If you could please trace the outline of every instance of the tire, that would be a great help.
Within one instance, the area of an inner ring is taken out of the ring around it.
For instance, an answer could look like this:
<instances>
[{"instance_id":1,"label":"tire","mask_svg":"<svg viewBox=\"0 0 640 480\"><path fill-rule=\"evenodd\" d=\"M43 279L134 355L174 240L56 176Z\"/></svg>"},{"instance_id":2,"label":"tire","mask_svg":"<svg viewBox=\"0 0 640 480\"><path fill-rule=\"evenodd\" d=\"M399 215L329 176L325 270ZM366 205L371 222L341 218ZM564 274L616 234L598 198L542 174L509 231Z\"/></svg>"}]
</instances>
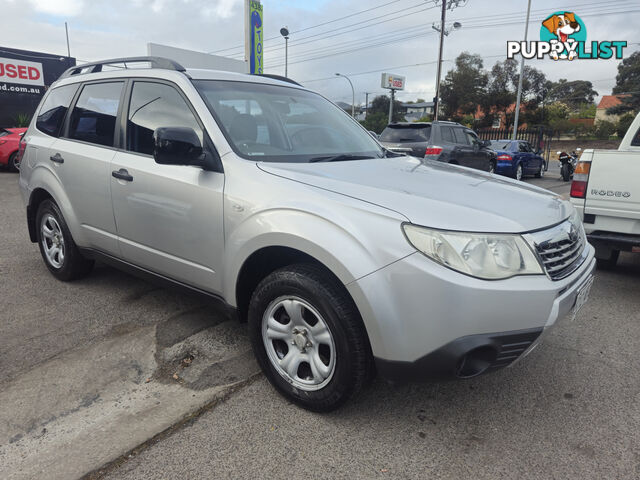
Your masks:
<instances>
[{"instance_id":1,"label":"tire","mask_svg":"<svg viewBox=\"0 0 640 480\"><path fill-rule=\"evenodd\" d=\"M514 176L515 179L519 181L520 181L523 179L524 175L522 165L523 164L519 163L516 168L516 172Z\"/></svg>"},{"instance_id":2,"label":"tire","mask_svg":"<svg viewBox=\"0 0 640 480\"><path fill-rule=\"evenodd\" d=\"M18 172L19 170L19 163L16 163L17 153L18 152L15 152L10 155L9 160L8 158L7 169L11 172Z\"/></svg>"},{"instance_id":3,"label":"tire","mask_svg":"<svg viewBox=\"0 0 640 480\"><path fill-rule=\"evenodd\" d=\"M571 176L569 167L567 163L564 163L561 168L561 174L563 181L567 182L570 180L570 176Z\"/></svg>"},{"instance_id":4,"label":"tire","mask_svg":"<svg viewBox=\"0 0 640 480\"><path fill-rule=\"evenodd\" d=\"M545 162L541 163L539 171L535 174L535 178L542 178L544 175L544 163Z\"/></svg>"},{"instance_id":5,"label":"tire","mask_svg":"<svg viewBox=\"0 0 640 480\"><path fill-rule=\"evenodd\" d=\"M40 251L45 264L51 273L58 279L62 281L72 281L86 276L93 269L94 261L83 257L77 247L58 206L52 200L45 200L40 204L36 217L36 226Z\"/></svg>"},{"instance_id":6,"label":"tire","mask_svg":"<svg viewBox=\"0 0 640 480\"><path fill-rule=\"evenodd\" d=\"M281 394L298 405L315 412L328 412L337 408L358 392L372 376L373 362L366 332L357 308L342 285L321 267L311 264L296 264L277 270L262 280L252 295L248 313L248 327L253 350L258 362L269 381Z\"/></svg>"},{"instance_id":7,"label":"tire","mask_svg":"<svg viewBox=\"0 0 640 480\"><path fill-rule=\"evenodd\" d=\"M610 270L614 269L617 263L619 257L620 251L618 250L612 250L607 254L603 255L599 255L596 249L596 260L597 268L603 270Z\"/></svg>"}]
</instances>

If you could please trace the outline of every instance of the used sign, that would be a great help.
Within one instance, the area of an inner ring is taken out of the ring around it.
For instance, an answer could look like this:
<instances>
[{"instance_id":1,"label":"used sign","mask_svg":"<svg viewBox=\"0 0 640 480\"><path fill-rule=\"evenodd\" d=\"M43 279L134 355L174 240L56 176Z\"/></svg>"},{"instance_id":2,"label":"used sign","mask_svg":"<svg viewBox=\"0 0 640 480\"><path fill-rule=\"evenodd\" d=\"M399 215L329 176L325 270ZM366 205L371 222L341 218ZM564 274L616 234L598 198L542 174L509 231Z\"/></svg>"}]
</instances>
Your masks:
<instances>
[{"instance_id":1,"label":"used sign","mask_svg":"<svg viewBox=\"0 0 640 480\"><path fill-rule=\"evenodd\" d=\"M20 84L44 86L43 68L41 63L5 58L0 57L0 82Z\"/></svg>"},{"instance_id":2,"label":"used sign","mask_svg":"<svg viewBox=\"0 0 640 480\"><path fill-rule=\"evenodd\" d=\"M381 87L383 88L395 90L404 90L405 77L393 74L383 73L381 80Z\"/></svg>"}]
</instances>

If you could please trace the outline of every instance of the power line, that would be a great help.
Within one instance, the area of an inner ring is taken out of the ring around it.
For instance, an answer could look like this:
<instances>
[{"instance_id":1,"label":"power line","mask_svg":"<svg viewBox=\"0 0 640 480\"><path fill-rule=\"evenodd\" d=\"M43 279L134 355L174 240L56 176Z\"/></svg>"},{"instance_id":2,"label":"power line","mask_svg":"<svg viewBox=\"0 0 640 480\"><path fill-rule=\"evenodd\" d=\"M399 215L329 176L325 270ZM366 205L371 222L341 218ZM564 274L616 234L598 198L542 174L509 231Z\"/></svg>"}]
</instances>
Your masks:
<instances>
[{"instance_id":1,"label":"power line","mask_svg":"<svg viewBox=\"0 0 640 480\"><path fill-rule=\"evenodd\" d=\"M412 12L406 12L419 7L424 7L424 3L419 3L412 6L365 20L315 34L299 38L291 41L291 46L299 46L320 40L316 37L324 37L323 40L350 33L366 28L385 23L412 15L435 8L436 7L428 7L419 9ZM363 24L393 15L402 13L395 17L362 26ZM285 47L280 46L270 49L273 51L281 50ZM237 56L242 53L236 53L229 56ZM357 28L351 28L359 25L361 25ZM346 31L339 32L341 29ZM332 33L334 35L326 35ZM316 40L308 40L313 38Z\"/></svg>"},{"instance_id":2,"label":"power line","mask_svg":"<svg viewBox=\"0 0 640 480\"><path fill-rule=\"evenodd\" d=\"M363 10L341 17L318 24L303 28L295 31L292 31L289 33L294 34L298 33L322 26L337 22L371 11L402 1L403 0L394 0L389 2L373 7ZM214 51L207 53L216 53L230 50L234 50L240 48L244 48L244 45L238 45L236 46ZM278 36L274 36L264 40L265 42L281 38Z\"/></svg>"},{"instance_id":3,"label":"power line","mask_svg":"<svg viewBox=\"0 0 640 480\"><path fill-rule=\"evenodd\" d=\"M424 35L422 34L417 34L404 37L394 40L381 42L344 50L338 50L320 55L301 59L293 62L289 62L289 64L294 64L307 62L344 54L366 49L390 45L405 40L421 37ZM584 17L599 15L627 14L640 12L640 9L630 10L624 9L626 10L612 10L610 11L604 10L592 13L583 14ZM469 30L486 28L498 26L504 26L504 22L501 21L494 23L472 25L464 28L465 30ZM282 66L285 64L278 64L270 67L271 68L277 68ZM520 22L512 22L511 25L525 23L524 20Z\"/></svg>"}]
</instances>

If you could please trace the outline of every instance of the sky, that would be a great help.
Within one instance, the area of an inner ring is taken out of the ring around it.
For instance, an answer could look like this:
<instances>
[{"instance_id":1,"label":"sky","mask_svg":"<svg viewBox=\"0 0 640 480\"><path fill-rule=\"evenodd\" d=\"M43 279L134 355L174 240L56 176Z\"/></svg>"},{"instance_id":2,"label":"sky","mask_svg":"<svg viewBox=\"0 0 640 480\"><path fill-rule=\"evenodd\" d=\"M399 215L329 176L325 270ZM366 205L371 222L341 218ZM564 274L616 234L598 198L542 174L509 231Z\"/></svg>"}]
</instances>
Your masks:
<instances>
[{"instance_id":1,"label":"sky","mask_svg":"<svg viewBox=\"0 0 640 480\"><path fill-rule=\"evenodd\" d=\"M382 71L406 76L406 90L398 95L399 100L432 99L435 93L438 35L431 25L439 25L440 9L434 0L264 0L265 73L284 74L284 40L278 32L285 25L290 31L288 76L334 100L351 103L351 88L345 79L334 76L337 72L349 75L354 85L357 103L363 103L367 91L374 96L387 93L379 84ZM145 55L147 42L151 42L242 59L244 36L244 1L238 0L0 0L0 57L2 46L65 55L66 51L64 23L68 21L71 53L79 62L126 56ZM460 0L458 6L447 12L447 28L457 21L463 25L444 38L443 76L452 68L455 57L463 51L480 54L488 71L495 62L506 59L506 41L524 39L527 0ZM555 11L573 11L582 18L587 28L587 40L627 40L626 57L640 48L640 36L637 26L640 19L640 3L636 0L601 1L591 0L556 1L550 0L533 0L528 39L539 40L541 21ZM599 95L610 94L615 82L619 60L589 60L557 61L528 59L527 64L543 71L549 79L590 80Z\"/></svg>"}]
</instances>

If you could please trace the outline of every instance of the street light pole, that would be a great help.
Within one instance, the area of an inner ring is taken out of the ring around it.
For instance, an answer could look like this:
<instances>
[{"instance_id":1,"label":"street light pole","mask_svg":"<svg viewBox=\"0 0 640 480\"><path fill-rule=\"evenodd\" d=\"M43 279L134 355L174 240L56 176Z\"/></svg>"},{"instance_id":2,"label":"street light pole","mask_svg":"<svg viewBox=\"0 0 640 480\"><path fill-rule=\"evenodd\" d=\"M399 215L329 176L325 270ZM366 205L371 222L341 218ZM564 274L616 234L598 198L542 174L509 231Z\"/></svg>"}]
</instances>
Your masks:
<instances>
[{"instance_id":1,"label":"street light pole","mask_svg":"<svg viewBox=\"0 0 640 480\"><path fill-rule=\"evenodd\" d=\"M349 83L351 87L352 91L352 106L351 111L352 117L355 117L355 90L353 85L350 79L346 75L339 73L335 73L336 76L344 77Z\"/></svg>"},{"instance_id":2,"label":"street light pole","mask_svg":"<svg viewBox=\"0 0 640 480\"><path fill-rule=\"evenodd\" d=\"M441 69L443 49L443 44L445 32L445 26L446 14L447 0L442 0L441 23L440 30L439 51L437 69L436 91L434 101L434 121L438 121L439 99L440 82L441 74Z\"/></svg>"},{"instance_id":3,"label":"street light pole","mask_svg":"<svg viewBox=\"0 0 640 480\"><path fill-rule=\"evenodd\" d=\"M520 107L522 90L523 80L524 60L524 56L521 57L520 71L517 94L515 109L514 127L513 129L512 140L516 140L517 134ZM528 3L527 15L526 19L525 32L524 40L526 45L528 33L528 29L530 14L531 0L529 0Z\"/></svg>"},{"instance_id":4,"label":"street light pole","mask_svg":"<svg viewBox=\"0 0 640 480\"><path fill-rule=\"evenodd\" d=\"M288 77L288 49L289 31L287 27L284 27L280 29L280 34L284 37L285 41L285 77Z\"/></svg>"},{"instance_id":5,"label":"street light pole","mask_svg":"<svg viewBox=\"0 0 640 480\"><path fill-rule=\"evenodd\" d=\"M371 92L364 92L365 94L365 120L366 120L368 113L368 97L370 93Z\"/></svg>"}]
</instances>

